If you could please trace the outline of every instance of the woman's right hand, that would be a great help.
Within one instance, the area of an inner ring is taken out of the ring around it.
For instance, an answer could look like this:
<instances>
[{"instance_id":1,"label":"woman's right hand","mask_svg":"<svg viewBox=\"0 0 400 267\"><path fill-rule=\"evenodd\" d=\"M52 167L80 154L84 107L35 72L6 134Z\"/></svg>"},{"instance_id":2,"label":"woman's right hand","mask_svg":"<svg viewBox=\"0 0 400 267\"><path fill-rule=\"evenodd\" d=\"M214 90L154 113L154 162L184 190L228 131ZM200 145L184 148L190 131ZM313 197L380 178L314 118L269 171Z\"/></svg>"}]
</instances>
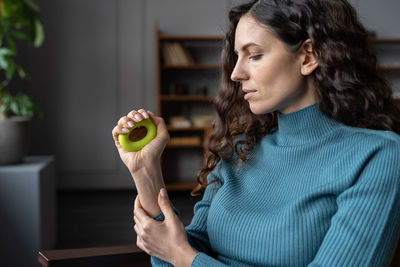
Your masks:
<instances>
[{"instance_id":1,"label":"woman's right hand","mask_svg":"<svg viewBox=\"0 0 400 267\"><path fill-rule=\"evenodd\" d=\"M113 138L121 159L132 174L138 171L142 167L151 166L156 163L158 164L162 153L169 139L169 135L164 120L160 117L155 116L151 111L145 111L143 108L137 111L135 110L130 111L127 115L120 118L117 124L112 131ZM118 135L128 133L128 129L134 127L135 122L140 122L141 120L150 118L157 127L157 136L140 150L135 152L131 152L123 149L118 140Z\"/></svg>"}]
</instances>

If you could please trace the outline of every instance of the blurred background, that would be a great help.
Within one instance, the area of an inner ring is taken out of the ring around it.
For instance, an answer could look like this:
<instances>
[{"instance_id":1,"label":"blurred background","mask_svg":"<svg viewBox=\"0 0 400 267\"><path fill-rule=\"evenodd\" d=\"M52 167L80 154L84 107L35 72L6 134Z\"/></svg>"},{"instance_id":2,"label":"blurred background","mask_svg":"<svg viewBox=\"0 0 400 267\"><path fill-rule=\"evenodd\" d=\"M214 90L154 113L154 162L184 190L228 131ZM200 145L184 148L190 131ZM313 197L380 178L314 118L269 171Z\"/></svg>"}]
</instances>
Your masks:
<instances>
[{"instance_id":1,"label":"blurred background","mask_svg":"<svg viewBox=\"0 0 400 267\"><path fill-rule=\"evenodd\" d=\"M57 0L34 0L39 8L45 36L42 46L36 48L24 43L19 45L18 61L31 76L31 81L12 81L12 92L26 92L43 112L43 118L32 117L29 149L22 163L0 165L0 180L13 179L0 192L2 223L1 227L3 255L12 253L17 239L30 254L35 246L39 249L96 247L136 243L132 217L133 203L136 193L132 178L120 159L112 138L111 132L119 119L133 109L148 109L168 117L171 136L175 138L164 157L165 178L169 187L170 198L181 212L185 224L190 223L193 205L200 198L190 197L190 190L196 184L195 176L200 166L202 151L201 143L207 133L207 124L196 123L194 116L206 116L212 114L209 101L217 90L219 58L223 35L227 27L227 15L230 7L245 1L233 0ZM400 94L400 0L352 0L362 22L375 38L374 45L395 93ZM173 64L166 56L165 44L178 41L194 62ZM19 229L27 227L21 221L35 225L32 231ZM37 205L24 214L24 209L34 204L29 197L37 201ZM5 219L15 215L15 221Z\"/></svg>"}]
</instances>

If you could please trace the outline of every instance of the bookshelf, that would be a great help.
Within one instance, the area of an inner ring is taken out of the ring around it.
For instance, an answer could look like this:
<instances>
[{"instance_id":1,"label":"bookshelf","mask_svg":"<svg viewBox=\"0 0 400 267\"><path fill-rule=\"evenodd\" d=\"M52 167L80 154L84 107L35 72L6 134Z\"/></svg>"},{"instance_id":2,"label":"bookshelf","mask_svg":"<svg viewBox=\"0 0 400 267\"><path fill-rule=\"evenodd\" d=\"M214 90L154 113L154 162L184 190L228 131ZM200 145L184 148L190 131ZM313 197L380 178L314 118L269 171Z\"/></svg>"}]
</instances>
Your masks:
<instances>
[{"instance_id":1,"label":"bookshelf","mask_svg":"<svg viewBox=\"0 0 400 267\"><path fill-rule=\"evenodd\" d=\"M160 31L160 26L156 22L155 27L156 104L157 114L164 118L171 138L162 156L162 168L167 189L171 191L190 191L197 185L196 174L200 169L204 153L204 141L211 130L211 124L214 117L213 113L212 100L217 92L220 74L220 56L223 46L224 36L184 35L168 34Z\"/></svg>"},{"instance_id":2,"label":"bookshelf","mask_svg":"<svg viewBox=\"0 0 400 267\"><path fill-rule=\"evenodd\" d=\"M394 95L398 98L400 95L400 38L383 38L371 37L370 40L374 48L378 58L378 67L385 72L388 79L392 86Z\"/></svg>"}]
</instances>

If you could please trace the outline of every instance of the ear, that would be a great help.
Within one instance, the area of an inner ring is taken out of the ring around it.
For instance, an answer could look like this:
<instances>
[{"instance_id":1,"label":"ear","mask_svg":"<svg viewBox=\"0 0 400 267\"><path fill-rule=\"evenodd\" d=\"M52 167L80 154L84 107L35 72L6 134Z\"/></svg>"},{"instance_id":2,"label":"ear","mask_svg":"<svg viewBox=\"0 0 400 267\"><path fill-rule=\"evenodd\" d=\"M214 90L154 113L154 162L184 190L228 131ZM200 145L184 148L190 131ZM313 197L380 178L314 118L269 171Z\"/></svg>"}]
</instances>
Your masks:
<instances>
[{"instance_id":1,"label":"ear","mask_svg":"<svg viewBox=\"0 0 400 267\"><path fill-rule=\"evenodd\" d=\"M311 39L306 39L303 43L300 49L301 57L302 61L301 62L301 74L305 76L307 76L311 74L318 66L317 57L316 59L316 54L313 48Z\"/></svg>"}]
</instances>

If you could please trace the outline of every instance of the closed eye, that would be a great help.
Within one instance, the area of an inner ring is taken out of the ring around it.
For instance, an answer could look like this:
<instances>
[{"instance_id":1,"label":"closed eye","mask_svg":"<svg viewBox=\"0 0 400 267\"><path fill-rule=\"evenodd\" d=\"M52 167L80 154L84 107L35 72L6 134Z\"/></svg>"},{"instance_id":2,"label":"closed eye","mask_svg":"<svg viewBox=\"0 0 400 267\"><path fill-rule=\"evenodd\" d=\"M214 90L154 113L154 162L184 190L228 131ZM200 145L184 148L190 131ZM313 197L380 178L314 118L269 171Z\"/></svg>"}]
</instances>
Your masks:
<instances>
[{"instance_id":1,"label":"closed eye","mask_svg":"<svg viewBox=\"0 0 400 267\"><path fill-rule=\"evenodd\" d=\"M250 56L249 59L253 60L257 60L261 58L263 56L261 55L253 55L255 56Z\"/></svg>"}]
</instances>

